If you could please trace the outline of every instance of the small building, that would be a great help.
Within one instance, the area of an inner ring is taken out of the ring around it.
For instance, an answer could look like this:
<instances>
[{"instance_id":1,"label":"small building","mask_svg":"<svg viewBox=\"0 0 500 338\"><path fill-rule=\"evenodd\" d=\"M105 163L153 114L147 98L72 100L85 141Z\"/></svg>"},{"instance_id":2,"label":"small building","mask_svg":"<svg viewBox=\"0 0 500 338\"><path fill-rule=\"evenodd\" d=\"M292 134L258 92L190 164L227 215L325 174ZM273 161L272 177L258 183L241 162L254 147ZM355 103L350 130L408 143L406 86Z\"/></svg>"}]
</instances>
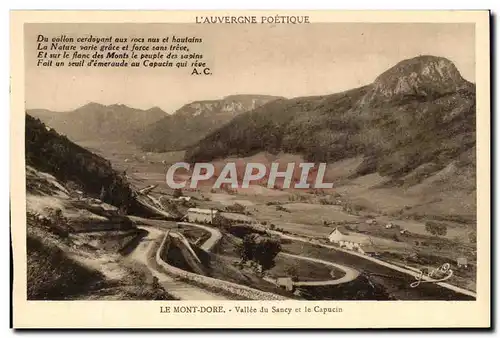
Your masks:
<instances>
[{"instance_id":1,"label":"small building","mask_svg":"<svg viewBox=\"0 0 500 338\"><path fill-rule=\"evenodd\" d=\"M460 267L464 267L467 268L467 258L463 257L459 257L461 258L457 258L457 265L460 269Z\"/></svg>"},{"instance_id":2,"label":"small building","mask_svg":"<svg viewBox=\"0 0 500 338\"><path fill-rule=\"evenodd\" d=\"M400 234L404 235L408 233L407 229L402 229L401 231L400 229Z\"/></svg>"},{"instance_id":3,"label":"small building","mask_svg":"<svg viewBox=\"0 0 500 338\"><path fill-rule=\"evenodd\" d=\"M393 228L393 224L391 223L387 223L385 226L386 229L390 229Z\"/></svg>"},{"instance_id":4,"label":"small building","mask_svg":"<svg viewBox=\"0 0 500 338\"><path fill-rule=\"evenodd\" d=\"M212 224L214 218L217 214L218 212L217 210L207 209L193 208L189 208L185 217L187 218L188 222L197 223L207 223Z\"/></svg>"},{"instance_id":5,"label":"small building","mask_svg":"<svg viewBox=\"0 0 500 338\"><path fill-rule=\"evenodd\" d=\"M291 277L280 277L276 279L276 285L279 287L283 288L287 291L293 291L294 287L294 285L293 281Z\"/></svg>"},{"instance_id":6,"label":"small building","mask_svg":"<svg viewBox=\"0 0 500 338\"><path fill-rule=\"evenodd\" d=\"M342 232L337 226L330 234L328 238L330 242L335 243L339 243L344 240L347 235L347 234Z\"/></svg>"}]
</instances>

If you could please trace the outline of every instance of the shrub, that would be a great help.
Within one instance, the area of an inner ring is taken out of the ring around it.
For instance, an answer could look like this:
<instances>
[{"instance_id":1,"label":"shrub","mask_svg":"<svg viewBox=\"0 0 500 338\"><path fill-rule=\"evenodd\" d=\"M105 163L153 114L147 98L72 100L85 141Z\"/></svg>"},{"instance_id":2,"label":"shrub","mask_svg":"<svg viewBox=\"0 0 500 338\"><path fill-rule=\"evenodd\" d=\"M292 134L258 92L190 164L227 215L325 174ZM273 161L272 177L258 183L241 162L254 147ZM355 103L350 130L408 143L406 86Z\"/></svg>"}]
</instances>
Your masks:
<instances>
[{"instance_id":1,"label":"shrub","mask_svg":"<svg viewBox=\"0 0 500 338\"><path fill-rule=\"evenodd\" d=\"M226 218L221 216L221 215L218 214L214 216L212 225L218 227L222 229L228 230L231 227L232 223L229 219Z\"/></svg>"},{"instance_id":2,"label":"shrub","mask_svg":"<svg viewBox=\"0 0 500 338\"><path fill-rule=\"evenodd\" d=\"M269 236L264 236L253 233L245 236L239 248L239 252L243 262L249 261L253 261L259 264L263 271L270 269L275 266L275 257L281 250L281 245L280 241Z\"/></svg>"},{"instance_id":3,"label":"shrub","mask_svg":"<svg viewBox=\"0 0 500 338\"><path fill-rule=\"evenodd\" d=\"M292 266L288 266L285 270L285 272L294 282L298 281L299 277L299 270L297 265L290 265Z\"/></svg>"},{"instance_id":4,"label":"shrub","mask_svg":"<svg viewBox=\"0 0 500 338\"><path fill-rule=\"evenodd\" d=\"M233 203L235 204L226 207L226 211L228 212L239 213L244 214L246 211L245 206L242 205L238 203Z\"/></svg>"},{"instance_id":5,"label":"shrub","mask_svg":"<svg viewBox=\"0 0 500 338\"><path fill-rule=\"evenodd\" d=\"M276 208L277 211L290 212L290 211L281 205L277 205Z\"/></svg>"},{"instance_id":6,"label":"shrub","mask_svg":"<svg viewBox=\"0 0 500 338\"><path fill-rule=\"evenodd\" d=\"M430 233L435 236L445 236L447 233L447 228L446 224L429 221L429 222L426 223L425 227L426 231Z\"/></svg>"},{"instance_id":7,"label":"shrub","mask_svg":"<svg viewBox=\"0 0 500 338\"><path fill-rule=\"evenodd\" d=\"M471 243L475 244L477 240L477 234L474 232L470 232L468 235L468 236L470 243Z\"/></svg>"},{"instance_id":8,"label":"shrub","mask_svg":"<svg viewBox=\"0 0 500 338\"><path fill-rule=\"evenodd\" d=\"M290 194L288 198L290 202L298 201L301 202L307 201L311 198L308 196L297 193L295 193L291 195Z\"/></svg>"},{"instance_id":9,"label":"shrub","mask_svg":"<svg viewBox=\"0 0 500 338\"><path fill-rule=\"evenodd\" d=\"M173 193L173 197L175 198L179 198L179 197L183 196L183 194L182 189L175 189Z\"/></svg>"},{"instance_id":10,"label":"shrub","mask_svg":"<svg viewBox=\"0 0 500 338\"><path fill-rule=\"evenodd\" d=\"M327 198L321 198L319 202L320 202L321 205L335 205L335 201Z\"/></svg>"}]
</instances>

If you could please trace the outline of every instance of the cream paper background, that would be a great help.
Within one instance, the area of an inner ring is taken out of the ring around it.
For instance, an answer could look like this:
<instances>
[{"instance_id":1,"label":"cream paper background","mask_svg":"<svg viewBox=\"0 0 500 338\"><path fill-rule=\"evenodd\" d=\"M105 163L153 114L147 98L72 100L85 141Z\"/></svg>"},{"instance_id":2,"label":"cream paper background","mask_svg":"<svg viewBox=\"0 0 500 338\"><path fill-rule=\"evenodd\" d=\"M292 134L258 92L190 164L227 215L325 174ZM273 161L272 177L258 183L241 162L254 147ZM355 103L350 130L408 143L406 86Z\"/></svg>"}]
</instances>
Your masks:
<instances>
[{"instance_id":1,"label":"cream paper background","mask_svg":"<svg viewBox=\"0 0 500 338\"><path fill-rule=\"evenodd\" d=\"M14 271L13 298L13 324L15 328L248 328L387 328L420 327L490 327L490 108L489 13L485 11L200 11L12 11L11 19L11 229ZM121 23L125 22L144 23L195 23L195 16L220 15L277 15L309 15L311 23L344 22L385 22L474 23L476 35L475 44L476 65L477 135L477 248L478 269L476 301L281 301L277 302L261 301L90 301L27 301L26 280L26 210L24 138L25 90L23 24L28 23ZM343 313L307 313L275 314L271 313L239 314L234 311L223 314L171 314L160 313L160 307L174 305L224 305L226 309L236 305L293 307L342 307Z\"/></svg>"}]
</instances>

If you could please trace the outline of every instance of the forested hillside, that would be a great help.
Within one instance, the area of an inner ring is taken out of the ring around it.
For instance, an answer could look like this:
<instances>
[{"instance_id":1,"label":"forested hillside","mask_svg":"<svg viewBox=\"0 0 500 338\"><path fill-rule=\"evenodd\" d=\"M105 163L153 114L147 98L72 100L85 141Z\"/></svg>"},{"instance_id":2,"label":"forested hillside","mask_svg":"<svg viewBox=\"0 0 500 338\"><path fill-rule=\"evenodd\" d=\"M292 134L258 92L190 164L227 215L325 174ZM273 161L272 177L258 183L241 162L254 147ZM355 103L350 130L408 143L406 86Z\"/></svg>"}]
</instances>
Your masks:
<instances>
[{"instance_id":1,"label":"forested hillside","mask_svg":"<svg viewBox=\"0 0 500 338\"><path fill-rule=\"evenodd\" d=\"M209 161L230 156L245 157L264 151L275 154L280 152L302 154L306 160L317 162L331 162L362 155L365 161L358 167L356 174L361 175L377 172L385 176L402 177L418 167L424 176L443 169L453 160L460 166L475 166L475 86L462 78L454 64L445 58L430 56L421 56L402 61L381 75L370 85L332 95L273 101L254 110L240 115L199 142L186 153L186 160L191 162Z\"/></svg>"},{"instance_id":2,"label":"forested hillside","mask_svg":"<svg viewBox=\"0 0 500 338\"><path fill-rule=\"evenodd\" d=\"M72 182L89 195L101 199L105 202L126 210L137 207L133 194L124 173L119 173L113 170L110 162L71 142L67 137L59 135L54 129L46 126L38 119L26 114L26 165L32 166L38 170L52 174L59 180L63 182Z\"/></svg>"}]
</instances>

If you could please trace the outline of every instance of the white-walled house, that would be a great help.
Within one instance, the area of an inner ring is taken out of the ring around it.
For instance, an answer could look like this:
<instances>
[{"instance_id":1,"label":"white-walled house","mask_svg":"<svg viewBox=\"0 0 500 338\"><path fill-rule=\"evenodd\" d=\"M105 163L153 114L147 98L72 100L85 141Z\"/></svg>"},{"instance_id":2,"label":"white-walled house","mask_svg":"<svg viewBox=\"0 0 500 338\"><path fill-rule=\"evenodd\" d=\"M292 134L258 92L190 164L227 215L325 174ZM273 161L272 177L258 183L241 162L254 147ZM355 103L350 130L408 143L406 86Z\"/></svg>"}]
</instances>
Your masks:
<instances>
[{"instance_id":1,"label":"white-walled house","mask_svg":"<svg viewBox=\"0 0 500 338\"><path fill-rule=\"evenodd\" d=\"M177 198L172 199L175 201L184 201L189 202L191 199L191 197L187 196L181 196Z\"/></svg>"},{"instance_id":2,"label":"white-walled house","mask_svg":"<svg viewBox=\"0 0 500 338\"><path fill-rule=\"evenodd\" d=\"M288 291L293 291L293 288L294 284L292 278L288 277L281 277L276 279L276 285L283 288Z\"/></svg>"},{"instance_id":3,"label":"white-walled house","mask_svg":"<svg viewBox=\"0 0 500 338\"><path fill-rule=\"evenodd\" d=\"M338 244L341 248L345 248L349 250L357 251L361 253L365 253L362 248L362 244L366 244L369 240L364 236L360 235L356 235L350 234L336 227L330 234L328 238L330 242Z\"/></svg>"},{"instance_id":4,"label":"white-walled house","mask_svg":"<svg viewBox=\"0 0 500 338\"><path fill-rule=\"evenodd\" d=\"M342 233L338 227L337 227L330 233L329 237L329 241L333 243L340 243L340 241L344 240L344 239L347 234Z\"/></svg>"}]
</instances>

